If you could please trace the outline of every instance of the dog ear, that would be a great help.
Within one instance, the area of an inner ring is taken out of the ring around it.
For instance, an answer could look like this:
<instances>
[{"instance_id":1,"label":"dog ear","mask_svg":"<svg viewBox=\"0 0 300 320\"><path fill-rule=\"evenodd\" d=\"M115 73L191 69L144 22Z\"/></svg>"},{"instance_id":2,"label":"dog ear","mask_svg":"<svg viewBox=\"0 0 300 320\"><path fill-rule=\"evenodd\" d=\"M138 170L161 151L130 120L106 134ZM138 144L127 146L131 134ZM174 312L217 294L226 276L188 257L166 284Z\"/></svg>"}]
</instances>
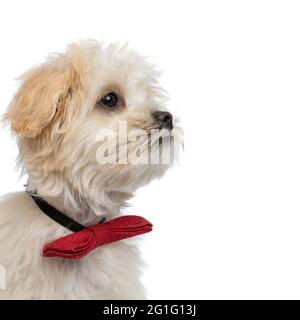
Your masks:
<instances>
[{"instance_id":1,"label":"dog ear","mask_svg":"<svg viewBox=\"0 0 300 320\"><path fill-rule=\"evenodd\" d=\"M80 75L72 63L62 56L58 56L44 64L28 71L21 78L21 86L10 104L7 112L3 118L10 121L12 130L20 135L33 138L40 134L44 129L57 123L58 130L62 130L64 126L64 121L68 118L67 114L70 112L74 113L76 106L71 106L74 110L68 111L67 105L72 101L76 104L80 95L81 85Z\"/></svg>"}]
</instances>

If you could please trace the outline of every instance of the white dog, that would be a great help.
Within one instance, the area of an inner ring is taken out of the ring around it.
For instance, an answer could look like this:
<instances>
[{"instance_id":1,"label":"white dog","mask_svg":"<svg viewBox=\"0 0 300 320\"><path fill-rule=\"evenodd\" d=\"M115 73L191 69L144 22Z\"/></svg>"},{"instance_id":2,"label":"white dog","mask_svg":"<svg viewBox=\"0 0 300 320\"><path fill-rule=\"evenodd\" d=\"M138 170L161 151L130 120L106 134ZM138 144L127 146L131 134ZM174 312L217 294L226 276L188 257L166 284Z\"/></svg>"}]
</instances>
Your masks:
<instances>
[{"instance_id":1,"label":"white dog","mask_svg":"<svg viewBox=\"0 0 300 320\"><path fill-rule=\"evenodd\" d=\"M138 54L118 45L104 46L95 41L85 41L69 45L65 53L53 55L43 64L35 67L22 75L20 88L13 99L4 118L10 125L17 138L20 152L20 163L28 177L27 191L5 196L0 203L0 263L6 270L6 290L0 290L0 299L145 299L145 291L140 281L141 263L136 241L128 240L117 241L98 248L77 259L43 256L45 244L77 232L70 231L66 225L55 220L47 211L56 209L65 219L69 218L86 227L112 220L121 215L121 210L137 189L164 174L172 162L181 138L181 132L176 121L165 108L166 97L157 80L159 74L148 60ZM48 209L43 212L31 196L35 195ZM161 156L171 153L170 161L162 161ZM124 138L120 132L125 124L128 136ZM148 161L156 157L160 157L158 162ZM165 137L172 143L163 143ZM109 138L103 140L104 132ZM119 138L113 139L112 132Z\"/></svg>"}]
</instances>

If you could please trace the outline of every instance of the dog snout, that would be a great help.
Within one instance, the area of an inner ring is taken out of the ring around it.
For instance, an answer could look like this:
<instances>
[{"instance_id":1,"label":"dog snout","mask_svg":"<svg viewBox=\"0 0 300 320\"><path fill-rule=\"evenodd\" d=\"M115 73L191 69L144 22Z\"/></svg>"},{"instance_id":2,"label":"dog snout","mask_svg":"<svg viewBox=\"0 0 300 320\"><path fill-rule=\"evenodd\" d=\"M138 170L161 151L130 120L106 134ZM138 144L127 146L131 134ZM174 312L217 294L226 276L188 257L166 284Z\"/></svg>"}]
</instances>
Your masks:
<instances>
[{"instance_id":1,"label":"dog snout","mask_svg":"<svg viewBox=\"0 0 300 320\"><path fill-rule=\"evenodd\" d=\"M173 128L173 117L171 113L170 112L162 111L157 111L152 114L152 115L157 124L159 129L165 128L169 130L172 130Z\"/></svg>"}]
</instances>

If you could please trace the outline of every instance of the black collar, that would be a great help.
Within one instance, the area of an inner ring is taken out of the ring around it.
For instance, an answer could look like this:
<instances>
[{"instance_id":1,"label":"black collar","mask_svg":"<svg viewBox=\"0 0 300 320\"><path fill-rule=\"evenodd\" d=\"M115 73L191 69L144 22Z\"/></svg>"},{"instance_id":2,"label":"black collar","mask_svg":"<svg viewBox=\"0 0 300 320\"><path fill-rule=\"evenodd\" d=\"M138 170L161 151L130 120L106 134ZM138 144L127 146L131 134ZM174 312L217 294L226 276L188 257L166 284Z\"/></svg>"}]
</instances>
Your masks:
<instances>
[{"instance_id":1,"label":"black collar","mask_svg":"<svg viewBox=\"0 0 300 320\"><path fill-rule=\"evenodd\" d=\"M31 196L34 201L42 212L52 219L56 222L74 232L82 231L85 227L79 223L62 213L53 207L41 198L37 196L31 194Z\"/></svg>"}]
</instances>

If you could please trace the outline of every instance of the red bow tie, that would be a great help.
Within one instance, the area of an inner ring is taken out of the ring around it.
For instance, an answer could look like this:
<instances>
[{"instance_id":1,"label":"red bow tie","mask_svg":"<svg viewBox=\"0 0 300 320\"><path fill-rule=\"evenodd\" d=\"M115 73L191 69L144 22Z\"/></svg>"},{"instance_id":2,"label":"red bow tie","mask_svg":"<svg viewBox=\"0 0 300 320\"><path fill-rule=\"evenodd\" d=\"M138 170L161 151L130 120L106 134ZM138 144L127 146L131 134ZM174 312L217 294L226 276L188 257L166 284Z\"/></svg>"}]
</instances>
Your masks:
<instances>
[{"instance_id":1,"label":"red bow tie","mask_svg":"<svg viewBox=\"0 0 300 320\"><path fill-rule=\"evenodd\" d=\"M142 234L152 231L152 224L143 218L138 216L123 216L109 221L103 224L99 224L85 228L82 230L56 240L45 245L43 249L43 256L48 257L60 257L68 259L78 259L86 255L93 250L103 245Z\"/></svg>"}]
</instances>

